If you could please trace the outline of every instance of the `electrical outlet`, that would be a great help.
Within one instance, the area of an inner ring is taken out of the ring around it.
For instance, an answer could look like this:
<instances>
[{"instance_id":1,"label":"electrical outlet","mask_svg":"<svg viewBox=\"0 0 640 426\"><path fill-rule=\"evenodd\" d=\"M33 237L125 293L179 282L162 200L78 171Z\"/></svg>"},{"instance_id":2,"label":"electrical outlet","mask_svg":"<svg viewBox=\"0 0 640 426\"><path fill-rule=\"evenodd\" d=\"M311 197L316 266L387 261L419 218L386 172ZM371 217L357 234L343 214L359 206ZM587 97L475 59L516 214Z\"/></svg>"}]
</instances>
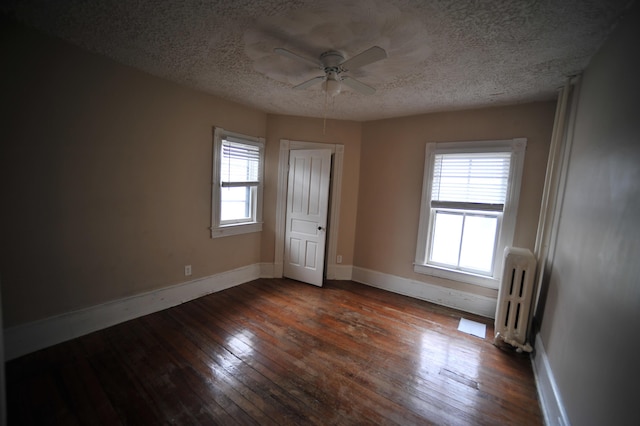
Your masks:
<instances>
[{"instance_id":1,"label":"electrical outlet","mask_svg":"<svg viewBox=\"0 0 640 426\"><path fill-rule=\"evenodd\" d=\"M192 266L190 265L185 265L184 270L184 275L187 276L191 276L192 274Z\"/></svg>"},{"instance_id":2,"label":"electrical outlet","mask_svg":"<svg viewBox=\"0 0 640 426\"><path fill-rule=\"evenodd\" d=\"M337 262L339 264L343 263L342 262L342 255L337 255L336 263Z\"/></svg>"}]
</instances>

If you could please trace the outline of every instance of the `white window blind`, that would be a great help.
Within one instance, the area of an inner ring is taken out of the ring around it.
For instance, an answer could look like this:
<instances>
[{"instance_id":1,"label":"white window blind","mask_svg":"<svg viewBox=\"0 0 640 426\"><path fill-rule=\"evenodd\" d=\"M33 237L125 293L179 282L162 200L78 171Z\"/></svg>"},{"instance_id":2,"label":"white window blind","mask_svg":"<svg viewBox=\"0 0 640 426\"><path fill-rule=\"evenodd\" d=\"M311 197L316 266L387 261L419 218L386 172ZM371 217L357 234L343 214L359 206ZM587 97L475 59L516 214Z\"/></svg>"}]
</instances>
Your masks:
<instances>
[{"instance_id":1,"label":"white window blind","mask_svg":"<svg viewBox=\"0 0 640 426\"><path fill-rule=\"evenodd\" d=\"M258 146L240 143L225 139L222 142L222 147L221 176L221 187L257 186L259 184L260 150Z\"/></svg>"},{"instance_id":2,"label":"white window blind","mask_svg":"<svg viewBox=\"0 0 640 426\"><path fill-rule=\"evenodd\" d=\"M431 208L463 208L488 211L503 211L508 189L511 153L507 152L491 152L489 153L458 153L436 154L434 158L434 164L431 203Z\"/></svg>"}]
</instances>

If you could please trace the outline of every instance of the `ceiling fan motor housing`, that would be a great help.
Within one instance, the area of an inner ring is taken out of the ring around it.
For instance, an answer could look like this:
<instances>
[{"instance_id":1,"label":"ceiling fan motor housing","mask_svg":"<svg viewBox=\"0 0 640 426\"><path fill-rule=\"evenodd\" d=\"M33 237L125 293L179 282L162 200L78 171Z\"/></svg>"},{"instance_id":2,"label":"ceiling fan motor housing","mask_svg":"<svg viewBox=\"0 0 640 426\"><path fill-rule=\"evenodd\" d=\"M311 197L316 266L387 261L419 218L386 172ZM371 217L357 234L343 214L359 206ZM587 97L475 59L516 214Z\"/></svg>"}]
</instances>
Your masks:
<instances>
[{"instance_id":1,"label":"ceiling fan motor housing","mask_svg":"<svg viewBox=\"0 0 640 426\"><path fill-rule=\"evenodd\" d=\"M337 74L342 71L340 64L344 62L344 56L336 51L328 51L320 54L320 59L324 67L324 71L327 73L333 72Z\"/></svg>"}]
</instances>

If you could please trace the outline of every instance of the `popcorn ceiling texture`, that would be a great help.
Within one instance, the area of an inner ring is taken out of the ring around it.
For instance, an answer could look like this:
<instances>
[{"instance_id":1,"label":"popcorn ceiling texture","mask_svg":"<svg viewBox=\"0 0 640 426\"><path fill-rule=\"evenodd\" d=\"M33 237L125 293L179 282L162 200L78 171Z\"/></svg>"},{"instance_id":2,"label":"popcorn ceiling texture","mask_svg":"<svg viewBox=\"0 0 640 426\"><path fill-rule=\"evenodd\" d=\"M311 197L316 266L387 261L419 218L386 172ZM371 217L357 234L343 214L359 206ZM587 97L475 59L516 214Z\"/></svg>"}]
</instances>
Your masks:
<instances>
[{"instance_id":1,"label":"popcorn ceiling texture","mask_svg":"<svg viewBox=\"0 0 640 426\"><path fill-rule=\"evenodd\" d=\"M210 1L196 0L5 0L0 8L22 22L138 69L209 93L272 113L358 120L370 120L438 111L552 99L567 77L582 70L629 5L629 0L566 0L544 1L482 0L369 0L347 1L297 0ZM337 50L348 58L374 45L385 48L388 59L352 71L350 75L377 89L375 95L365 96L345 88L324 110L325 96L319 84L301 92L290 88L322 73L305 64L273 53L274 47L283 47L307 57L316 58L324 51Z\"/></svg>"}]
</instances>

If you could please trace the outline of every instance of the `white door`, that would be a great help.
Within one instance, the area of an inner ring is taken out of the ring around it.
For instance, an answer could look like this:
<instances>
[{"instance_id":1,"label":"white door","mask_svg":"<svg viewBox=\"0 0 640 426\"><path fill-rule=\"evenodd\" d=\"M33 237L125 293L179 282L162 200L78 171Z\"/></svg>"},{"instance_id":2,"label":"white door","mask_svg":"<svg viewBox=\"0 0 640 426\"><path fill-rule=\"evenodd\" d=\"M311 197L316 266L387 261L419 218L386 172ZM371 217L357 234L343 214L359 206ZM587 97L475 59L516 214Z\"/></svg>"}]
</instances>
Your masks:
<instances>
[{"instance_id":1,"label":"white door","mask_svg":"<svg viewBox=\"0 0 640 426\"><path fill-rule=\"evenodd\" d=\"M285 232L284 276L307 283L322 286L324 273L324 264L331 164L331 150L325 149L317 150L291 150L289 158L289 169L287 195L287 206Z\"/></svg>"}]
</instances>

